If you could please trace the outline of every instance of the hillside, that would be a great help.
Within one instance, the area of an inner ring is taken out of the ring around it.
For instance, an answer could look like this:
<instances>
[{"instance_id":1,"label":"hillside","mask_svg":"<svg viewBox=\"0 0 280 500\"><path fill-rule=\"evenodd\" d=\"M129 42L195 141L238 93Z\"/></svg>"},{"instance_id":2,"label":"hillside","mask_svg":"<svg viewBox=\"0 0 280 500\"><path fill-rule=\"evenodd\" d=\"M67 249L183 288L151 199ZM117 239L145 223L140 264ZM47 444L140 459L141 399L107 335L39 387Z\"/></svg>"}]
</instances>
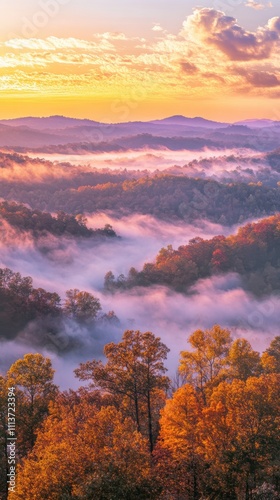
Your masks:
<instances>
[{"instance_id":1,"label":"hillside","mask_svg":"<svg viewBox=\"0 0 280 500\"><path fill-rule=\"evenodd\" d=\"M250 218L262 217L280 211L280 187L272 188L257 184L232 183L224 184L215 181L170 175L159 174L131 179L131 173L127 180L123 180L123 175L114 175L97 173L93 172L86 177L90 183L79 185L81 180L85 180L82 176L57 179L52 177L32 185L26 183L25 179L12 182L7 179L0 183L0 196L7 200L27 204L34 209L45 210L51 212L63 211L70 214L93 213L104 211L114 211L115 215L135 213L149 214L162 219L175 219L189 221L204 219L226 225L232 225Z\"/></svg>"},{"instance_id":2,"label":"hillside","mask_svg":"<svg viewBox=\"0 0 280 500\"><path fill-rule=\"evenodd\" d=\"M176 290L189 293L191 287L199 280L219 274L234 272L240 275L244 288L248 289L256 295L260 295L279 292L280 286L280 216L279 214L255 223L250 223L239 229L237 234L229 237L217 236L208 241L198 238L191 240L188 245L181 246L175 251L171 245L161 250L153 263L146 263L141 271L137 272L133 267L130 271L128 277L121 276L116 280L110 271L105 278L105 288L109 291L121 290L138 286L164 285Z\"/></svg>"}]
</instances>

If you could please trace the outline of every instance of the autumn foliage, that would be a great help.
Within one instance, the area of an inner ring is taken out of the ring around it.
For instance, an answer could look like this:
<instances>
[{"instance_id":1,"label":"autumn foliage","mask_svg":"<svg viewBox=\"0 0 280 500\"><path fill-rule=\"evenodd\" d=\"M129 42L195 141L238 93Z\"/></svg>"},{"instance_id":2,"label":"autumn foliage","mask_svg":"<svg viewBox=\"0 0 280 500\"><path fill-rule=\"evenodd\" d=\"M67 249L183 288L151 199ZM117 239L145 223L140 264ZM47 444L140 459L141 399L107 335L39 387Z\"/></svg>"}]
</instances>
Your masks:
<instances>
[{"instance_id":1,"label":"autumn foliage","mask_svg":"<svg viewBox=\"0 0 280 500\"><path fill-rule=\"evenodd\" d=\"M11 383L16 386L19 418L19 447L16 492L8 496L17 500L135 500L213 500L270 500L280 498L280 400L279 337L274 338L264 353L255 352L247 339L233 339L230 331L217 325L208 330L197 330L188 338L190 349L182 352L179 368L182 382L175 391L165 372L164 362L169 350L152 332L126 331L119 343L107 344L104 351L106 362L93 360L80 365L74 372L85 384L76 391L60 392L53 382L54 372L49 359L37 354L29 354L15 362L0 380L0 432L2 473L1 478L1 499L6 499L5 484L6 457L5 452L5 388Z\"/></svg>"},{"instance_id":2,"label":"autumn foliage","mask_svg":"<svg viewBox=\"0 0 280 500\"><path fill-rule=\"evenodd\" d=\"M105 277L105 289L110 292L118 290L128 289L139 286L163 285L184 293L189 293L198 280L227 273L235 273L239 275L242 287L258 295L268 294L278 291L280 287L280 272L279 263L280 241L280 216L276 215L256 223L249 223L239 229L237 234L228 237L216 236L208 241L198 237L190 240L188 245L181 246L176 250L170 245L166 248L161 249L154 262L145 264L140 272L133 268L129 272L128 277L120 276L116 279L109 270Z\"/></svg>"}]
</instances>

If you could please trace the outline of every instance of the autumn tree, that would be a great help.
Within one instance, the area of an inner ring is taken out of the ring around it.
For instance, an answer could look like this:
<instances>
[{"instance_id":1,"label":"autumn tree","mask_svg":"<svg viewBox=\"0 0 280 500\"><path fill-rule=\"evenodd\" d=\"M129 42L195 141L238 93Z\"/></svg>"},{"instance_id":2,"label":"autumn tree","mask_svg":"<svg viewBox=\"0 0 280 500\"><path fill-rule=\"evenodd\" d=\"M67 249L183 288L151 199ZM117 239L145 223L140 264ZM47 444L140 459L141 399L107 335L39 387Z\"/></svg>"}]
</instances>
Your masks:
<instances>
[{"instance_id":1,"label":"autumn tree","mask_svg":"<svg viewBox=\"0 0 280 500\"><path fill-rule=\"evenodd\" d=\"M156 337L150 332L141 333L140 331L126 330L123 335L122 340L119 344L112 343L105 345L104 352L108 362L104 364L100 361L93 361L82 364L74 371L81 380L90 380L94 386L117 396L122 399L123 406L128 401L130 409L132 407L132 414L135 421L137 430L149 436L150 450L153 451L157 424L157 417L153 418L158 412L164 401L164 391L168 389L169 379L164 375L167 369L163 366L169 350L161 341L160 338Z\"/></svg>"},{"instance_id":2,"label":"autumn tree","mask_svg":"<svg viewBox=\"0 0 280 500\"><path fill-rule=\"evenodd\" d=\"M198 426L201 416L203 405L201 397L190 384L186 384L175 392L172 398L168 400L162 412L160 423L160 430L159 441L156 448L156 469L165 492L169 494L168 498L185 498L196 500L200 498L199 489L204 471L203 462L198 452L199 442Z\"/></svg>"},{"instance_id":3,"label":"autumn tree","mask_svg":"<svg viewBox=\"0 0 280 500\"><path fill-rule=\"evenodd\" d=\"M99 299L95 297L90 293L85 291L81 291L77 289L71 289L66 292L66 298L64 306L64 312L72 318L81 321L86 322L95 319L98 313L101 309L101 305Z\"/></svg>"},{"instance_id":4,"label":"autumn tree","mask_svg":"<svg viewBox=\"0 0 280 500\"><path fill-rule=\"evenodd\" d=\"M276 336L271 342L269 347L267 348L262 357L262 363L266 371L280 373L280 336Z\"/></svg>"},{"instance_id":5,"label":"autumn tree","mask_svg":"<svg viewBox=\"0 0 280 500\"><path fill-rule=\"evenodd\" d=\"M252 349L252 347L249 342L245 339L240 338L234 341L229 350L227 361L229 367L226 375L229 377L236 378L241 380L245 380L250 377L259 375L261 371L260 354Z\"/></svg>"},{"instance_id":6,"label":"autumn tree","mask_svg":"<svg viewBox=\"0 0 280 500\"><path fill-rule=\"evenodd\" d=\"M181 373L185 375L187 382L191 384L205 396L205 390L206 386L211 386L218 377L225 365L232 341L229 330L221 328L218 324L207 330L198 330L191 334L188 340L193 350L181 352L180 368Z\"/></svg>"},{"instance_id":7,"label":"autumn tree","mask_svg":"<svg viewBox=\"0 0 280 500\"><path fill-rule=\"evenodd\" d=\"M235 380L230 384L226 382L221 383L213 392L210 398L209 406L202 410L202 416L198 426L201 443L200 450L208 462L212 478L212 494L217 496L222 492L225 498L236 500L240 498L251 498L251 491L267 480L279 488L280 465L279 461L280 451L280 423L279 418L280 406L279 375L271 374L271 375L249 378L245 381Z\"/></svg>"},{"instance_id":8,"label":"autumn tree","mask_svg":"<svg viewBox=\"0 0 280 500\"><path fill-rule=\"evenodd\" d=\"M22 455L23 455L34 446L37 431L48 412L48 405L56 396L58 389L53 383L54 370L53 370L50 359L45 357L40 354L26 354L23 359L17 360L10 368L7 373L7 379L9 384L16 387L17 405L18 448Z\"/></svg>"},{"instance_id":9,"label":"autumn tree","mask_svg":"<svg viewBox=\"0 0 280 500\"><path fill-rule=\"evenodd\" d=\"M34 449L19 468L17 478L17 491L13 498L23 500L34 498L38 500L78 499L89 500L94 498L98 500L106 499L119 500L146 500L156 498L156 486L151 480L150 458L145 440L136 430L132 420L124 417L116 408L110 407L97 408L85 401L69 406L55 405L43 428L39 433Z\"/></svg>"},{"instance_id":10,"label":"autumn tree","mask_svg":"<svg viewBox=\"0 0 280 500\"><path fill-rule=\"evenodd\" d=\"M223 382L213 389L206 402L201 399L201 395L190 384L178 389L167 403L162 413L160 437L156 450L158 477L167 495L162 498L187 498L191 500L203 498L215 498L223 500L242 500L254 498L253 491L265 489L263 484L268 483L270 491L278 491L280 483L280 426L279 415L280 407L279 374L270 374L241 380L235 379L231 382Z\"/></svg>"}]
</instances>

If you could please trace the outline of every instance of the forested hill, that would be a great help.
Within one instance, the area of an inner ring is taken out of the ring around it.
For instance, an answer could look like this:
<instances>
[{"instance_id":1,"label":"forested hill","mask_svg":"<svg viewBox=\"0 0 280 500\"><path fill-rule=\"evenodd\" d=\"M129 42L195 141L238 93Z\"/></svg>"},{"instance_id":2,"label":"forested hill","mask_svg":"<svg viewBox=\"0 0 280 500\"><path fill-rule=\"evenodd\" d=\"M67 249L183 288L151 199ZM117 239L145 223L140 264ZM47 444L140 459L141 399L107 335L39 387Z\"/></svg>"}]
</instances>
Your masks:
<instances>
[{"instance_id":1,"label":"forested hill","mask_svg":"<svg viewBox=\"0 0 280 500\"><path fill-rule=\"evenodd\" d=\"M117 324L118 320L113 311L101 315L102 306L99 299L87 291L81 291L75 288L65 291L66 298L63 302L57 292L49 292L42 288L35 288L31 276L24 277L19 273L7 268L0 268L0 340L12 340L23 334L24 341L34 346L43 346L50 342L62 351L71 350L83 343L83 339L65 333L64 322L69 319L76 324L93 329L99 324L104 327L104 323ZM63 335L64 342L60 342Z\"/></svg>"},{"instance_id":2,"label":"forested hill","mask_svg":"<svg viewBox=\"0 0 280 500\"><path fill-rule=\"evenodd\" d=\"M73 216L74 215L69 215L62 211L58 212L56 218L49 213L38 210L31 210L24 206L13 203L2 202L0 205L0 225L1 223L1 219L6 221L12 226L21 231L30 231L35 237L47 232L56 236L71 236L87 238L98 237L116 237L116 233L108 223L103 229L91 229L86 226L86 218L81 215Z\"/></svg>"},{"instance_id":3,"label":"forested hill","mask_svg":"<svg viewBox=\"0 0 280 500\"><path fill-rule=\"evenodd\" d=\"M253 218L271 215L280 210L280 187L271 188L257 184L244 184L238 183L222 184L215 181L160 174L153 177L143 177L139 179L122 181L108 182L94 186L81 186L77 188L56 188L55 182L49 185L38 184L30 188L23 185L14 183L12 187L6 182L1 183L0 190L0 195L8 200L12 200L22 203L28 203L31 207L56 212L63 210L68 213L77 214L86 212L91 213L102 211L114 211L115 215L134 213L149 214L162 219L178 219L189 221L204 219L229 225Z\"/></svg>"},{"instance_id":4,"label":"forested hill","mask_svg":"<svg viewBox=\"0 0 280 500\"><path fill-rule=\"evenodd\" d=\"M146 263L140 272L131 267L127 278L121 275L116 279L110 271L105 278L105 288L109 291L131 288L139 286L164 285L179 291L185 292L200 279L223 273L236 272L242 277L243 285L257 295L275 292L280 290L280 216L279 214L255 223L250 223L239 229L237 235L227 237L217 236L208 241L198 238L191 240L188 245L181 246L175 251L171 245L166 248L161 249L154 263Z\"/></svg>"}]
</instances>

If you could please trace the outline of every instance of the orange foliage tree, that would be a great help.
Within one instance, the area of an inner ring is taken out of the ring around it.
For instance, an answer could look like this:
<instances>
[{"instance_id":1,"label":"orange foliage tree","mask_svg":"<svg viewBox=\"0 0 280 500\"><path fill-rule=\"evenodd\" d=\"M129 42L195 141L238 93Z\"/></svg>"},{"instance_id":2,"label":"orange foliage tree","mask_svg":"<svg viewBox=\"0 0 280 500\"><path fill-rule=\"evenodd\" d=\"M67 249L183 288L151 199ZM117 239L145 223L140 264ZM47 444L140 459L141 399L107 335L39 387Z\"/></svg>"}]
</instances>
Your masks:
<instances>
[{"instance_id":1,"label":"orange foliage tree","mask_svg":"<svg viewBox=\"0 0 280 500\"><path fill-rule=\"evenodd\" d=\"M112 498L121 500L132 499L144 499L154 498L155 490L151 481L150 458L146 441L136 430L132 420L124 417L116 408L110 406L99 409L86 401L71 405L55 405L43 428L39 433L37 441L32 452L23 462L18 471L17 484L17 491L14 495L15 500L41 500L76 499L84 500Z\"/></svg>"}]
</instances>

